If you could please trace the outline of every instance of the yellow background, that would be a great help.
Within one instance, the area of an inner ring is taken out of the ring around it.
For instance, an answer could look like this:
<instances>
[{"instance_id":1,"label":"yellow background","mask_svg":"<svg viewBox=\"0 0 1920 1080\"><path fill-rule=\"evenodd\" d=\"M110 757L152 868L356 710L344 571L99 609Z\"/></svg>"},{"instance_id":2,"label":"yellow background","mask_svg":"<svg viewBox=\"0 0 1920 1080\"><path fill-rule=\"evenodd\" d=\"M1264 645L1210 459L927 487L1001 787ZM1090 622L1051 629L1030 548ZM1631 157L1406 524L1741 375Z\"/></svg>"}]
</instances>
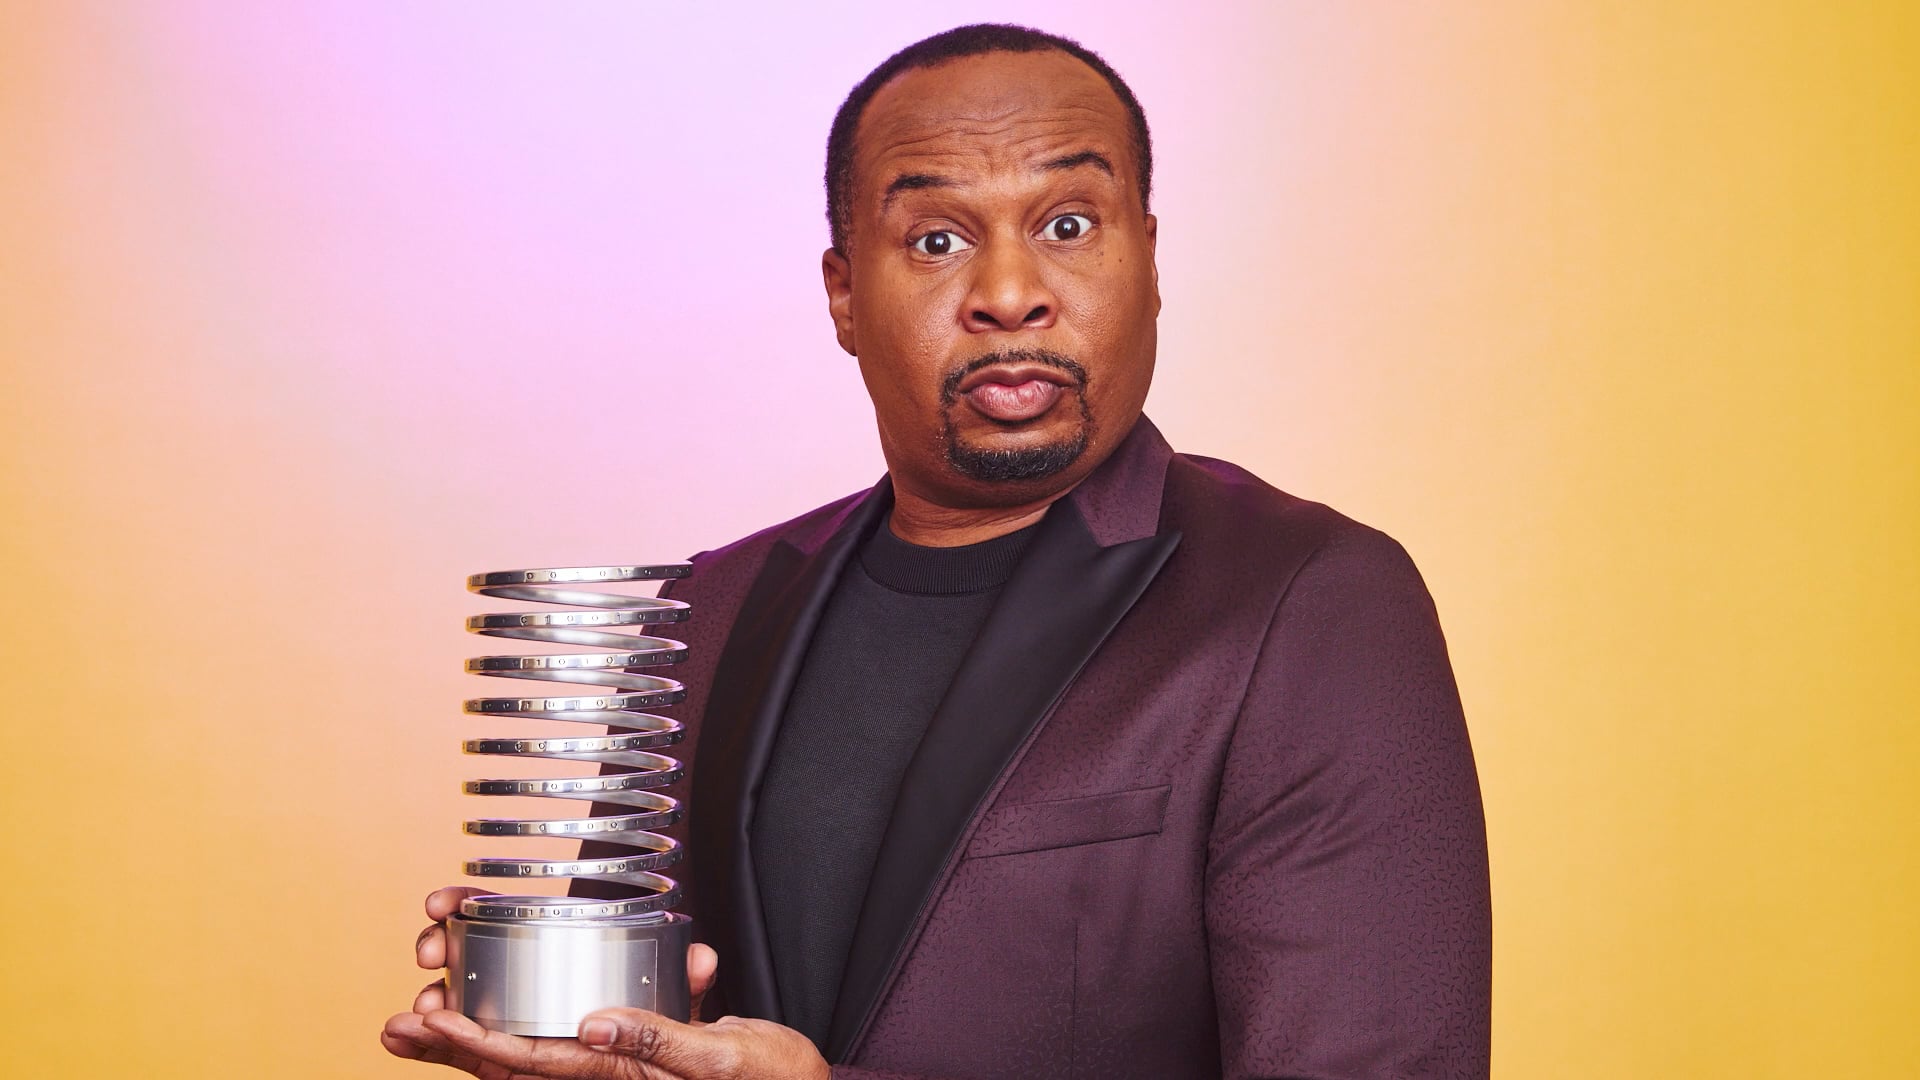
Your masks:
<instances>
[{"instance_id":1,"label":"yellow background","mask_svg":"<svg viewBox=\"0 0 1920 1080\"><path fill-rule=\"evenodd\" d=\"M838 97L892 48L962 20L1009 17L1082 38L1129 77L1154 122L1165 312L1153 414L1179 449L1225 457L1393 533L1415 554L1439 602L1465 699L1486 796L1496 908L1495 1075L1504 1078L1920 1076L1916 849L1920 851L1920 6L1833 3L1505 3L1476 4L959 5L934 15L880 2L764 12L685 5L7 3L0 39L0 564L6 568L2 1073L18 1077L405 1076L432 1072L385 1059L374 1034L425 978L408 963L421 897L472 852L459 835L462 721L465 573L509 566L677 558L870 483L881 467L858 379L833 344L818 287L820 143Z\"/></svg>"}]
</instances>

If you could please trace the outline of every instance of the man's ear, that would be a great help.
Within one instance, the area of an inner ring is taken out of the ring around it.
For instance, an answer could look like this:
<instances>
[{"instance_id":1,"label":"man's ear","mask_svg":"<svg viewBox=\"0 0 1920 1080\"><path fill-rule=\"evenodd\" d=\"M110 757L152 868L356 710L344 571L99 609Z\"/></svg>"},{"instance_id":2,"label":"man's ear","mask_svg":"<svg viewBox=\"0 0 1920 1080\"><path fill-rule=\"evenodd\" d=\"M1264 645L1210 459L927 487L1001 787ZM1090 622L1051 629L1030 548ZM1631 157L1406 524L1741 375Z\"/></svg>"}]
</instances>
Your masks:
<instances>
[{"instance_id":1,"label":"man's ear","mask_svg":"<svg viewBox=\"0 0 1920 1080\"><path fill-rule=\"evenodd\" d=\"M1157 258L1157 217L1150 213L1145 215L1144 221L1145 231L1149 241L1149 260L1152 268L1155 315L1159 314L1161 307L1158 279Z\"/></svg>"},{"instance_id":2,"label":"man's ear","mask_svg":"<svg viewBox=\"0 0 1920 1080\"><path fill-rule=\"evenodd\" d=\"M840 345L849 355L857 357L857 343L852 311L851 288L852 269L849 260L835 249L829 248L822 255L823 280L829 303L829 312L835 327L836 337Z\"/></svg>"}]
</instances>

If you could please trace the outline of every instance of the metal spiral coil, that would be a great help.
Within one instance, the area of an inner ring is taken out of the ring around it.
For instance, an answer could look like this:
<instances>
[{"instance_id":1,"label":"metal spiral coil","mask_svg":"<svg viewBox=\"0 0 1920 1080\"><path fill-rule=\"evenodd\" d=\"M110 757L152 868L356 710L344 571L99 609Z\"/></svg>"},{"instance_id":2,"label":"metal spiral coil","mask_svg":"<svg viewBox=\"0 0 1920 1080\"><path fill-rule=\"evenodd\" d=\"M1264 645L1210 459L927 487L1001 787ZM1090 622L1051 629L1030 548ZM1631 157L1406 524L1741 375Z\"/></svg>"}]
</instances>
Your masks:
<instances>
[{"instance_id":1,"label":"metal spiral coil","mask_svg":"<svg viewBox=\"0 0 1920 1080\"><path fill-rule=\"evenodd\" d=\"M681 804L659 791L682 777L681 762L661 752L683 737L679 722L647 711L679 703L687 695L679 681L634 670L670 665L686 658L685 644L648 633L652 626L685 621L691 610L684 602L619 592L614 586L687 577L689 563L503 571L470 576L468 590L488 597L550 606L546 609L484 614L467 619L468 630L486 637L569 647L573 651L473 657L465 669L481 676L556 684L587 691L576 696L484 697L466 701L467 714L604 725L607 733L568 737L488 737L465 741L467 753L514 759L541 758L598 766L597 774L548 779L479 779L464 783L469 795L559 798L613 804L621 813L552 819L482 818L465 822L466 833L486 837L542 837L574 843L591 838L620 845L630 852L610 858L479 858L466 862L466 874L494 881L581 878L618 884L640 892L635 898L609 901L545 895L483 895L466 898L447 924L447 1002L487 1027L521 1035L570 1037L588 1012L612 1006L649 1009L682 1021L689 1017L690 993L684 958L693 933L689 917L670 910L680 898L680 886L658 871L679 860L680 846L659 832L680 820Z\"/></svg>"},{"instance_id":2,"label":"metal spiral coil","mask_svg":"<svg viewBox=\"0 0 1920 1080\"><path fill-rule=\"evenodd\" d=\"M615 766L622 771L551 779L481 779L465 782L464 791L473 795L544 797L618 804L633 812L603 816L553 819L483 818L465 822L466 833L481 836L535 836L577 842L588 838L635 848L632 854L598 860L482 858L465 863L467 875L489 879L588 878L646 890L641 897L611 902L549 896L501 895L474 897L463 902L462 913L472 918L505 921L659 918L679 900L680 886L657 871L680 859L679 843L656 832L680 820L680 803L657 791L681 779L681 762L658 751L679 741L683 730L677 721L645 711L679 703L687 694L678 681L631 670L677 664L688 655L684 643L646 633L653 625L684 621L691 609L682 601L596 590L590 586L685 578L691 571L687 563L501 571L470 576L467 589L483 596L569 608L482 614L467 619L467 630L487 637L579 647L595 651L523 655L487 655L466 660L466 671L482 676L605 688L585 696L475 698L465 702L464 712L483 716L566 721L607 726L607 734L564 738L490 737L465 741L467 753L512 758L537 758Z\"/></svg>"}]
</instances>

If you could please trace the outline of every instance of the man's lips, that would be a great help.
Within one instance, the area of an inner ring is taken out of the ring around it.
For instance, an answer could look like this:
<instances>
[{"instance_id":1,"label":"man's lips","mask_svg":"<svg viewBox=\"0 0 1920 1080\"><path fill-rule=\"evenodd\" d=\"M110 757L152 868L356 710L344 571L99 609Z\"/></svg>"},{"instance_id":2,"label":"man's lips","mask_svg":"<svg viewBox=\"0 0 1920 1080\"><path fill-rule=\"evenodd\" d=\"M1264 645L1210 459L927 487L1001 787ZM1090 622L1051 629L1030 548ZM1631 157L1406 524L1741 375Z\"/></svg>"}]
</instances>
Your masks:
<instances>
[{"instance_id":1,"label":"man's lips","mask_svg":"<svg viewBox=\"0 0 1920 1080\"><path fill-rule=\"evenodd\" d=\"M1035 364L994 365L971 374L956 387L959 394L980 414L999 423L1017 423L1037 418L1049 411L1072 381L1068 374L1050 366Z\"/></svg>"}]
</instances>

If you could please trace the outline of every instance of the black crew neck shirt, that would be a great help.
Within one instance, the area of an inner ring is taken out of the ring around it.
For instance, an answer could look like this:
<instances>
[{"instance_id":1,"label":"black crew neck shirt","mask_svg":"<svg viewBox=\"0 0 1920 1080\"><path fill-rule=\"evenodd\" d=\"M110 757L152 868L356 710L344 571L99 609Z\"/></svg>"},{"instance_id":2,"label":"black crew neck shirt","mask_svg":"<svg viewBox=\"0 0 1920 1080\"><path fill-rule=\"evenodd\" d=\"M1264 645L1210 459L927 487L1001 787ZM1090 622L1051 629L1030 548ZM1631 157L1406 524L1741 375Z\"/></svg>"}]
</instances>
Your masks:
<instances>
[{"instance_id":1,"label":"black crew neck shirt","mask_svg":"<svg viewBox=\"0 0 1920 1080\"><path fill-rule=\"evenodd\" d=\"M883 522L843 573L824 610L788 703L759 794L750 842L784 1021L824 1048L865 894L904 771L968 649L1033 536L1035 525L979 544L948 548L921 547L900 539Z\"/></svg>"}]
</instances>

